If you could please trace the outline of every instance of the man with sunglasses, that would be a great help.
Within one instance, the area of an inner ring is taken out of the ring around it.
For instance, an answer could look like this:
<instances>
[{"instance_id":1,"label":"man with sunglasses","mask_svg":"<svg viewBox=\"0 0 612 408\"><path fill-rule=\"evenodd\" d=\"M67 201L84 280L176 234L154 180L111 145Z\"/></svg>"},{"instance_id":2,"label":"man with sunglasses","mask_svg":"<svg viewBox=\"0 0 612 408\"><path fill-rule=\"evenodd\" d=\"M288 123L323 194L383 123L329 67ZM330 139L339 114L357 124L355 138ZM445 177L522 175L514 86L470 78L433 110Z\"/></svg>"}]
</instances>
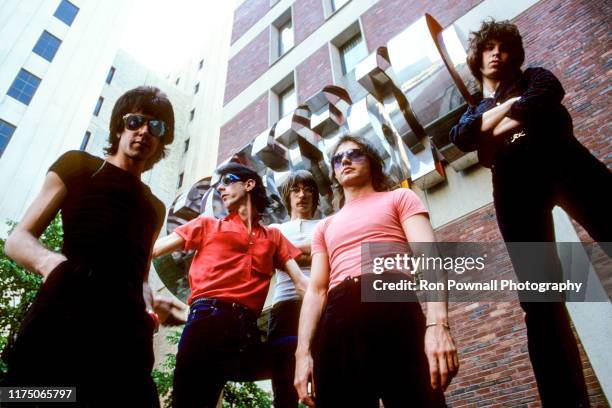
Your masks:
<instances>
[{"instance_id":1,"label":"man with sunglasses","mask_svg":"<svg viewBox=\"0 0 612 408\"><path fill-rule=\"evenodd\" d=\"M283 270L277 270L273 302L268 328L268 343L270 347L272 366L272 385L274 396L274 408L298 407L298 397L293 382L295 370L295 351L297 343L297 334L299 315L302 302L290 277ZM311 256L311 245L312 233L319 220L312 219L317 211L319 196L318 187L314 178L311 173L305 170L298 170L291 173L281 188L282 199L289 212L290 221L280 224L273 224L269 226L278 228L287 239L303 252L296 260L306 276L310 276Z\"/></svg>"},{"instance_id":2,"label":"man with sunglasses","mask_svg":"<svg viewBox=\"0 0 612 408\"><path fill-rule=\"evenodd\" d=\"M150 375L154 360L152 342L153 331L159 318L153 310L159 312L163 320L170 315L179 316L171 301L154 299L147 282L153 243L164 221L165 209L163 204L140 179L141 174L161 159L174 136L174 115L172 106L166 95L155 87L140 87L126 92L117 101L112 112L105 160L80 151L70 151L61 156L50 168L40 192L6 242L5 253L20 264L43 277L43 285L22 323L15 342L9 346L6 355L8 370L4 386L31 386L76 387L76 406L124 406L159 407L157 391ZM64 237L61 253L43 247L37 239L61 209Z\"/></svg>"},{"instance_id":3,"label":"man with sunglasses","mask_svg":"<svg viewBox=\"0 0 612 408\"><path fill-rule=\"evenodd\" d=\"M385 407L445 407L443 392L458 369L456 349L450 334L446 302L428 302L426 320L415 296L406 295L402 302L362 301L362 290L372 286L373 277L382 275L362 274L362 244L396 243L404 247L407 241L413 244L436 241L424 206L413 191L401 188L392 191L384 173L380 156L364 139L345 134L333 151L331 177L334 190L334 205L338 211L318 224L313 234L311 279L304 299L300 317L296 363L295 385L302 403L319 408L346 406L378 407L381 398ZM314 399L308 392L308 380L314 378Z\"/></svg>"},{"instance_id":4,"label":"man with sunglasses","mask_svg":"<svg viewBox=\"0 0 612 408\"><path fill-rule=\"evenodd\" d=\"M270 377L264 365L269 366L269 360L261 345L256 321L261 312L275 267L286 271L301 297L308 283L295 260L301 253L275 228L269 228L259 223L259 217L270 204L260 176L254 171L238 163L228 163L215 170L220 177L216 188L229 215L222 219L200 216L179 227L171 234L157 241L152 254L156 257L178 250L196 250L189 272L191 294L188 300L190 307L189 317L179 343L174 377L173 402L175 407L215 407L222 389L226 381L251 381Z\"/></svg>"}]
</instances>

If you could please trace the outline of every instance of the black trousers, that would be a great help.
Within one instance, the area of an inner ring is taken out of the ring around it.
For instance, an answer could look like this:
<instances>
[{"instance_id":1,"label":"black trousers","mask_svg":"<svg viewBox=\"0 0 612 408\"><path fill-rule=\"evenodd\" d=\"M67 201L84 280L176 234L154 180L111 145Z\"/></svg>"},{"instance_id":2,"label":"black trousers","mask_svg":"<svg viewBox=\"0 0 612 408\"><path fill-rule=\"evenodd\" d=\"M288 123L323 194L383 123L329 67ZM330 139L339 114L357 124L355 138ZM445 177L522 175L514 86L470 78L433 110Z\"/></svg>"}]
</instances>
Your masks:
<instances>
[{"instance_id":1,"label":"black trousers","mask_svg":"<svg viewBox=\"0 0 612 408\"><path fill-rule=\"evenodd\" d=\"M141 288L137 296L141 298L124 298L98 278L101 271L95 271L81 263L66 261L53 270L43 285L23 321L15 342L10 345L4 356L8 365L8 372L4 382L0 386L12 387L25 386L76 387L77 403L39 404L15 403L17 407L36 406L106 407L121 406L160 407L156 388L151 376L154 359L152 342L154 323L145 312ZM2 407L10 405L1 402Z\"/></svg>"},{"instance_id":2,"label":"black trousers","mask_svg":"<svg viewBox=\"0 0 612 408\"><path fill-rule=\"evenodd\" d=\"M179 343L173 387L173 406L177 408L193 407L204 408L215 408L226 381L252 381L270 378L268 353L262 344L254 314L245 307L237 304L211 299L200 299L191 304L190 313Z\"/></svg>"},{"instance_id":3,"label":"black trousers","mask_svg":"<svg viewBox=\"0 0 612 408\"><path fill-rule=\"evenodd\" d=\"M315 396L317 408L340 407L378 407L381 398L386 408L425 407L445 407L444 396L441 390L435 391L431 388L428 364L424 350L425 318L418 302L395 303L375 302L361 302L361 284L370 285L373 279L378 279L379 275L365 275L361 278L346 280L330 291L319 329L317 350L315 354Z\"/></svg>"},{"instance_id":4,"label":"black trousers","mask_svg":"<svg viewBox=\"0 0 612 408\"><path fill-rule=\"evenodd\" d=\"M554 249L537 253L507 243L516 242L550 242L555 240L552 210L555 205L559 205L573 218L582 225L610 257L612 237L612 204L609 193L612 189L612 173L582 146L577 144L570 154L561 158L553 165L532 159L493 168L494 203L499 227L509 252L518 280L533 280L534 275L552 282L560 280L562 276L559 259ZM568 314L564 302L522 302L521 306L525 312L529 353L542 402L545 407L588 407L589 402L577 344L572 332Z\"/></svg>"},{"instance_id":5,"label":"black trousers","mask_svg":"<svg viewBox=\"0 0 612 408\"><path fill-rule=\"evenodd\" d=\"M289 408L298 406L298 397L297 392L293 384L295 372L295 352L297 344L297 336L299 317L301 305L301 300L297 299L291 299L276 303L271 310L270 319L268 329L268 343L272 365L272 386L274 394L274 408Z\"/></svg>"}]
</instances>

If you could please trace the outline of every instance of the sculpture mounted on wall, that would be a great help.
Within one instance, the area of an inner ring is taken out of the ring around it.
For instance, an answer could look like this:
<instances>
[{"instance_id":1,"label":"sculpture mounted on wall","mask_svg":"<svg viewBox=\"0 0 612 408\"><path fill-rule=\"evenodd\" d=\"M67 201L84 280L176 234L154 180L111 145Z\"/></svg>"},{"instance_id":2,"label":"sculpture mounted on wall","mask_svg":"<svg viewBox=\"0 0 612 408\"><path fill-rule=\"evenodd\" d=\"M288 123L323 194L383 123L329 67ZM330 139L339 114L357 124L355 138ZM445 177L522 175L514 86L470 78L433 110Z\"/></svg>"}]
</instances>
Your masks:
<instances>
[{"instance_id":1,"label":"sculpture mounted on wall","mask_svg":"<svg viewBox=\"0 0 612 408\"><path fill-rule=\"evenodd\" d=\"M425 190L445 181L445 162L458 172L478 162L476 153L462 153L448 140L448 131L471 101L471 91L476 91L466 64L465 49L454 26L443 29L432 16L427 14L364 59L355 69L355 79L360 90L358 97L353 98L345 88L334 85L326 86L289 114L258 135L226 161L242 162L260 174L273 204L261 220L266 224L285 221L288 216L277 189L292 171L302 169L310 171L316 180L321 195L318 215L323 217L333 213L330 174L330 149L342 134L349 133L364 137L374 145L384 160L385 171L397 185L416 187ZM212 186L217 182L214 175L202 179L174 201L167 218L167 232L171 233L178 226L201 214L222 217L226 215L218 194ZM156 270L168 288L184 301L188 295L187 273L192 253L177 252L172 255L155 261Z\"/></svg>"}]
</instances>

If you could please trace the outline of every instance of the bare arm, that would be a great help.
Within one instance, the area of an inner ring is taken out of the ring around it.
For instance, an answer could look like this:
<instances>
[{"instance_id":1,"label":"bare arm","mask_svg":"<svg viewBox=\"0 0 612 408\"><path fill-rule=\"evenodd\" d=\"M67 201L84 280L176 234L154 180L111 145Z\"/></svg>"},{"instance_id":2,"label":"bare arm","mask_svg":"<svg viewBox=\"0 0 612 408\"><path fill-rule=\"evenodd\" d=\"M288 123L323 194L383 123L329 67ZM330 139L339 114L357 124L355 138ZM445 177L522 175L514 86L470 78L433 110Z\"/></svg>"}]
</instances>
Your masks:
<instances>
[{"instance_id":1,"label":"bare arm","mask_svg":"<svg viewBox=\"0 0 612 408\"><path fill-rule=\"evenodd\" d=\"M296 368L294 384L301 402L314 407L314 401L308 396L308 382L312 375L313 369L313 362L311 348L313 339L324 307L326 303L329 284L329 261L327 253L316 253L313 258L310 281L304 298L300 316L298 335L298 343L296 351Z\"/></svg>"},{"instance_id":2,"label":"bare arm","mask_svg":"<svg viewBox=\"0 0 612 408\"><path fill-rule=\"evenodd\" d=\"M430 380L433 388L446 388L458 370L459 364L456 349L448 325L448 313L446 300L442 301L432 301L426 302L427 308L427 324L436 324L426 328L425 337L425 351L428 359L430 372ZM418 214L406 219L402 224L405 235L413 250L418 253L418 243L435 243L435 235L428 218L422 214ZM438 256L437 250L431 245L422 245L427 256Z\"/></svg>"},{"instance_id":3,"label":"bare arm","mask_svg":"<svg viewBox=\"0 0 612 408\"><path fill-rule=\"evenodd\" d=\"M309 241L307 242L297 246L296 247L302 251L302 253L296 260L299 266L310 267L312 262L311 251L311 242Z\"/></svg>"},{"instance_id":4,"label":"bare arm","mask_svg":"<svg viewBox=\"0 0 612 408\"><path fill-rule=\"evenodd\" d=\"M26 212L23 218L8 238L5 245L5 253L23 267L42 276L44 280L48 277L49 273L67 258L62 254L54 252L44 246L37 240L58 212L67 193L67 188L56 172L48 172L41 190Z\"/></svg>"},{"instance_id":5,"label":"bare arm","mask_svg":"<svg viewBox=\"0 0 612 408\"><path fill-rule=\"evenodd\" d=\"M307 288L309 279L303 273L294 259L291 259L285 263L285 270L292 280L296 289L298 296L303 297Z\"/></svg>"},{"instance_id":6,"label":"bare arm","mask_svg":"<svg viewBox=\"0 0 612 408\"><path fill-rule=\"evenodd\" d=\"M159 257L177 250L182 250L185 244L185 240L181 236L174 232L170 234L157 240L154 245L152 253L152 257L155 258Z\"/></svg>"}]
</instances>

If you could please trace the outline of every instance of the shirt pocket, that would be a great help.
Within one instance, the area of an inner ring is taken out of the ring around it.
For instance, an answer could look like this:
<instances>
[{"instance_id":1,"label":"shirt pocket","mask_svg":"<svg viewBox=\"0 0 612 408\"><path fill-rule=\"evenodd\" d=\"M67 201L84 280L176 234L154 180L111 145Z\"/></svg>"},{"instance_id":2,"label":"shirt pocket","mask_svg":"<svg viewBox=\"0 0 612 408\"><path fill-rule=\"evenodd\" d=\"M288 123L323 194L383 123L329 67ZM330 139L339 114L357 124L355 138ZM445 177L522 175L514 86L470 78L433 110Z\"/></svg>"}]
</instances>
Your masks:
<instances>
[{"instance_id":1,"label":"shirt pocket","mask_svg":"<svg viewBox=\"0 0 612 408\"><path fill-rule=\"evenodd\" d=\"M254 276L270 278L274 271L275 256L277 248L275 244L272 240L264 238L257 240L251 245L252 263L251 271Z\"/></svg>"}]
</instances>

